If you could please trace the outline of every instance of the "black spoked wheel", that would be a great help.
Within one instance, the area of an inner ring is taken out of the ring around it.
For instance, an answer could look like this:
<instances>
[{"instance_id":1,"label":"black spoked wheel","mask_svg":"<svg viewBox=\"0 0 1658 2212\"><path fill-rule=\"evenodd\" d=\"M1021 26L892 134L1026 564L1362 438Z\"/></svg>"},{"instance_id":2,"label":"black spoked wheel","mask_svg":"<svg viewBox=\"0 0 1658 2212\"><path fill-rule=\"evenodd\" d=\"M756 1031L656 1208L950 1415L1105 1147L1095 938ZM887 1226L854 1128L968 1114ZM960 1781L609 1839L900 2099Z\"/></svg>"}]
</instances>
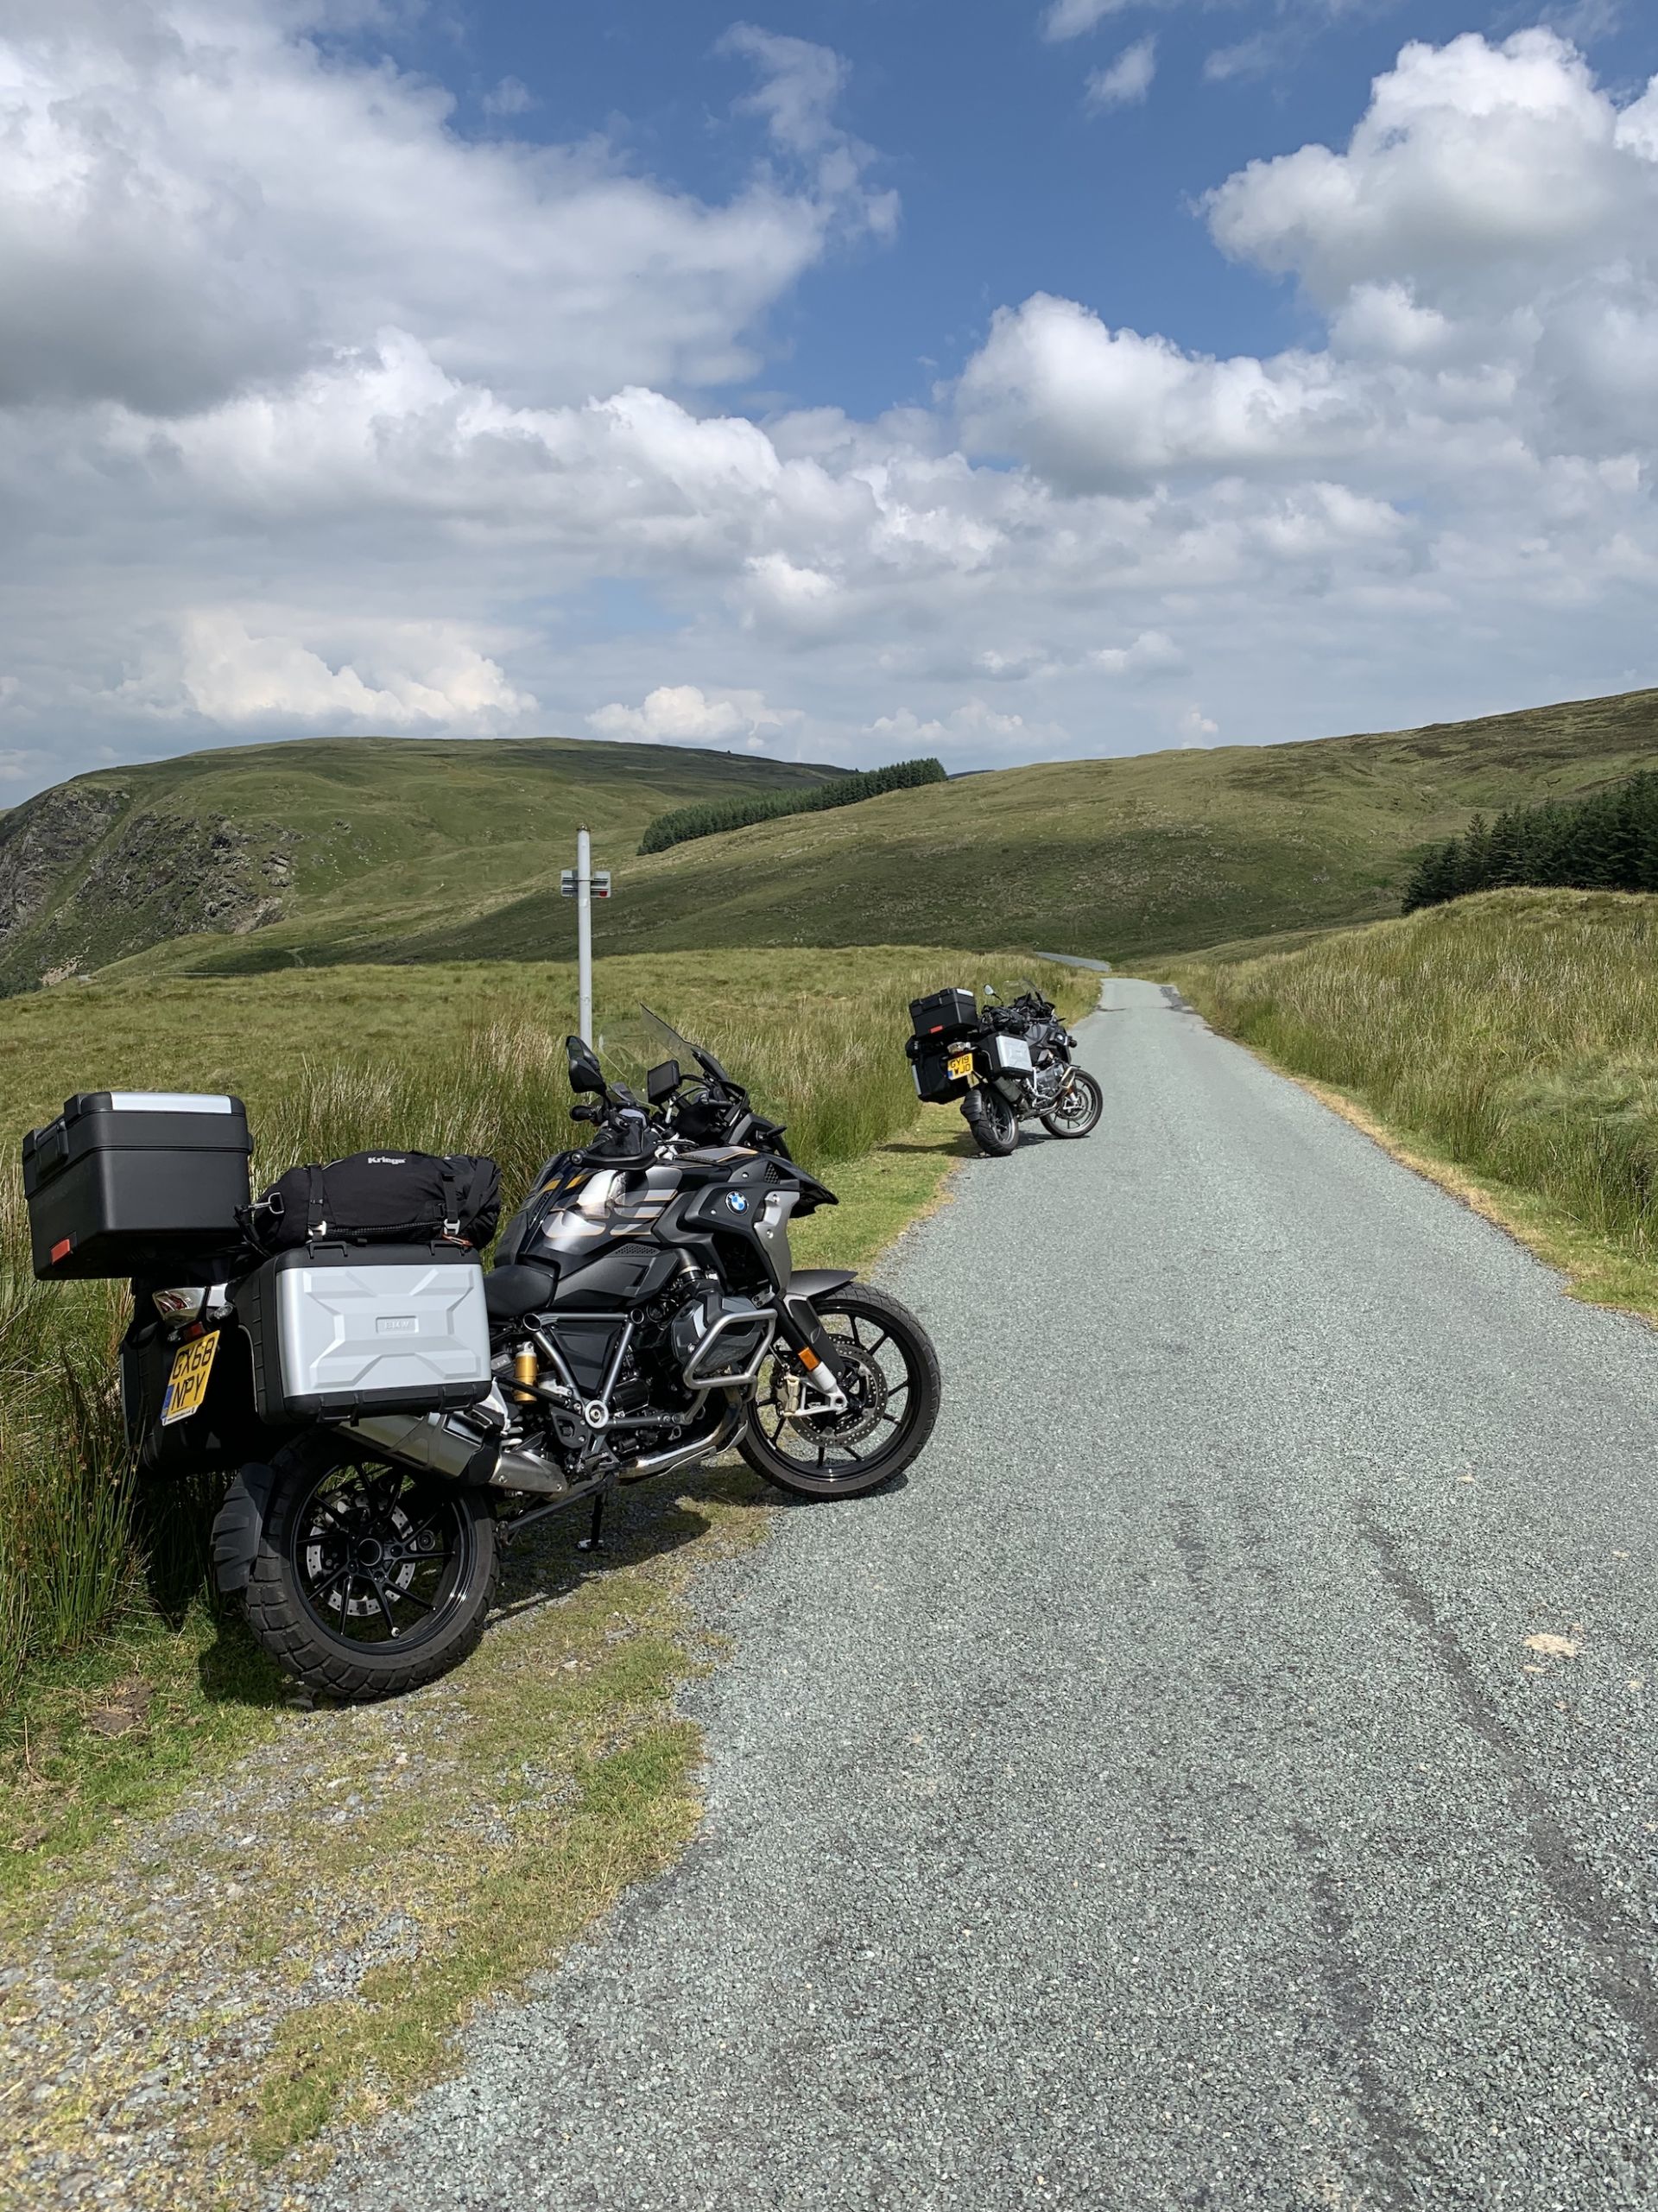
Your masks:
<instances>
[{"instance_id":1,"label":"black spoked wheel","mask_svg":"<svg viewBox=\"0 0 1658 2212\"><path fill-rule=\"evenodd\" d=\"M1097 1080L1085 1071L1074 1070L1072 1080L1051 1111L1040 1116L1043 1127L1057 1138L1079 1138L1091 1132L1098 1125L1103 1111L1103 1092Z\"/></svg>"},{"instance_id":2,"label":"black spoked wheel","mask_svg":"<svg viewBox=\"0 0 1658 2212\"><path fill-rule=\"evenodd\" d=\"M982 1102L981 1113L969 1124L974 1140L982 1152L993 1157L1003 1157L1014 1152L1018 1142L1018 1122L1013 1108L992 1084L978 1086L976 1094Z\"/></svg>"},{"instance_id":3,"label":"black spoked wheel","mask_svg":"<svg viewBox=\"0 0 1658 2212\"><path fill-rule=\"evenodd\" d=\"M895 1298L864 1283L850 1283L814 1302L820 1319L835 1342L850 1404L841 1414L819 1410L791 1352L778 1351L760 1377L738 1448L750 1467L769 1481L797 1495L818 1499L865 1495L910 1465L927 1442L937 1418L942 1389L936 1355L924 1328Z\"/></svg>"},{"instance_id":4,"label":"black spoked wheel","mask_svg":"<svg viewBox=\"0 0 1658 2212\"><path fill-rule=\"evenodd\" d=\"M255 1637L295 1679L312 1689L357 1702L398 1694L443 1675L474 1648L481 1634L496 1578L495 1525L487 1504L476 1491L393 1463L352 1456L338 1439L312 1436L284 1448L271 1463L274 1475L246 1595L247 1617Z\"/></svg>"}]
</instances>

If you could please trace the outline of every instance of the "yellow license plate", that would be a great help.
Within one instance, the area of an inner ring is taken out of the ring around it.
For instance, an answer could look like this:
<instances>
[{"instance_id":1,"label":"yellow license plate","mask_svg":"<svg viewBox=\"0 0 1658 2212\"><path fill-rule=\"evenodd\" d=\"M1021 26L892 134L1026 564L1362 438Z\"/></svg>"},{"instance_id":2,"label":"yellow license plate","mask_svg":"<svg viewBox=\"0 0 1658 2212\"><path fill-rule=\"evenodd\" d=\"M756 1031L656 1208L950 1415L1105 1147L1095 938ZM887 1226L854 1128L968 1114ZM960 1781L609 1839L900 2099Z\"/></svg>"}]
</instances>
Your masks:
<instances>
[{"instance_id":1,"label":"yellow license plate","mask_svg":"<svg viewBox=\"0 0 1658 2212\"><path fill-rule=\"evenodd\" d=\"M215 1331L185 1343L174 1355L160 1419L162 1425L171 1425L190 1417L199 1410L205 1397L219 1336Z\"/></svg>"},{"instance_id":2,"label":"yellow license plate","mask_svg":"<svg viewBox=\"0 0 1658 2212\"><path fill-rule=\"evenodd\" d=\"M972 1053L969 1051L952 1055L946 1062L949 1075L953 1078L965 1077L972 1072Z\"/></svg>"}]
</instances>

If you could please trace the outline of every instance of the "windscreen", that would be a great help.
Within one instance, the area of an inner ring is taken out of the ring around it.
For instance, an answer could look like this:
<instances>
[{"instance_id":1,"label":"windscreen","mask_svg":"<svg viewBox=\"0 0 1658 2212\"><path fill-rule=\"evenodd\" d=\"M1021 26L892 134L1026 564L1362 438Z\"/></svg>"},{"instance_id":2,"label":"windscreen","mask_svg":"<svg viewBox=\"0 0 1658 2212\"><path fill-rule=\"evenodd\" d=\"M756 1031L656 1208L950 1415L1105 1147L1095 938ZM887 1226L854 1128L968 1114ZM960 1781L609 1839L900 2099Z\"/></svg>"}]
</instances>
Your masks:
<instances>
[{"instance_id":1,"label":"windscreen","mask_svg":"<svg viewBox=\"0 0 1658 2212\"><path fill-rule=\"evenodd\" d=\"M644 1044L649 1056L654 1060L676 1059L685 1067L694 1065L697 1047L670 1024L642 1002L639 1010Z\"/></svg>"},{"instance_id":2,"label":"windscreen","mask_svg":"<svg viewBox=\"0 0 1658 2212\"><path fill-rule=\"evenodd\" d=\"M706 1049L699 1046L642 1002L640 1012L645 1042L651 1057L677 1060L687 1073L693 1065L723 1081L730 1080L721 1064Z\"/></svg>"}]
</instances>

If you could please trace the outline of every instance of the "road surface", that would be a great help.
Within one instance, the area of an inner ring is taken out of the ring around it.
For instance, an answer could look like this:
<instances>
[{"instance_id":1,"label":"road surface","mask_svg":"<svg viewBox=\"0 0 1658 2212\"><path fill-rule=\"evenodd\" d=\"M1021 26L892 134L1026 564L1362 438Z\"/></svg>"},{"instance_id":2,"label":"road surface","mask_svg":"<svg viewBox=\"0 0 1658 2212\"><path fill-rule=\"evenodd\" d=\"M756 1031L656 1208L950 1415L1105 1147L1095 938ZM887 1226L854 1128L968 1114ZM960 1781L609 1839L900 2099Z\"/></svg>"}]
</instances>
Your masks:
<instances>
[{"instance_id":1,"label":"road surface","mask_svg":"<svg viewBox=\"0 0 1658 2212\"><path fill-rule=\"evenodd\" d=\"M679 1868L641 1891L527 2003L494 2007L468 2032L465 2071L356 2149L319 2201L362 2212L610 2208L1107 2208L1609 2207L1651 2201L1658 2048L1655 1575L1658 1335L1566 1301L1554 1276L1149 985L1113 978L1083 1044L1106 1094L1099 1133L965 1166L952 1204L906 1239L883 1273L936 1333L948 1398L936 1440L907 1486L867 1503L794 1511L719 1593L736 1656L697 1695L712 1761L707 1826Z\"/></svg>"}]
</instances>

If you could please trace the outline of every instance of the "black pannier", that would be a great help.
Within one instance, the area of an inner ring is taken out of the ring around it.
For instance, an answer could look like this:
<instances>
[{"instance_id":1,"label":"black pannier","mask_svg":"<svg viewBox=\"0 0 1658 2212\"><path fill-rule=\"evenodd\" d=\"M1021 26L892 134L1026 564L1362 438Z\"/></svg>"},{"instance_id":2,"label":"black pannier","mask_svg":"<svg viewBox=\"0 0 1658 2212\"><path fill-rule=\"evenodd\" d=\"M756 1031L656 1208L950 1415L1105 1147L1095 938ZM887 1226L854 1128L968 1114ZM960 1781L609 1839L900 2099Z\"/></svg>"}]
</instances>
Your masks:
<instances>
[{"instance_id":1,"label":"black pannier","mask_svg":"<svg viewBox=\"0 0 1658 2212\"><path fill-rule=\"evenodd\" d=\"M979 1017L974 995L970 990L949 987L909 1003L913 1035L918 1039L930 1039L976 1028Z\"/></svg>"},{"instance_id":2,"label":"black pannier","mask_svg":"<svg viewBox=\"0 0 1658 2212\"><path fill-rule=\"evenodd\" d=\"M254 1410L248 1339L233 1321L222 1325L205 1396L192 1417L164 1426L161 1419L179 1343L170 1327L157 1318L147 1296L139 1300L119 1351L120 1400L128 1441L142 1473L170 1477L188 1477L267 1456L273 1442Z\"/></svg>"},{"instance_id":3,"label":"black pannier","mask_svg":"<svg viewBox=\"0 0 1658 2212\"><path fill-rule=\"evenodd\" d=\"M313 1242L369 1244L423 1243L443 1238L482 1248L495 1233L500 1206L498 1167L493 1159L479 1156L431 1156L421 1152L384 1150L362 1153L324 1164L291 1168L263 1194L248 1212L249 1235L260 1250L269 1252L292 1250Z\"/></svg>"},{"instance_id":4,"label":"black pannier","mask_svg":"<svg viewBox=\"0 0 1658 2212\"><path fill-rule=\"evenodd\" d=\"M946 1047L932 1041L913 1038L906 1043L918 1097L924 1103L945 1104L961 1099L970 1087L967 1071L952 1074L948 1062L952 1059L971 1058L974 1049L971 1039L959 1036Z\"/></svg>"},{"instance_id":5,"label":"black pannier","mask_svg":"<svg viewBox=\"0 0 1658 2212\"><path fill-rule=\"evenodd\" d=\"M58 1119L25 1136L22 1147L23 1184L29 1217L34 1272L42 1281L155 1275L166 1282L200 1278L191 1263L233 1250L241 1241L240 1219L248 1206L250 1139L242 1101L223 1095L104 1091L72 1096Z\"/></svg>"},{"instance_id":6,"label":"black pannier","mask_svg":"<svg viewBox=\"0 0 1658 2212\"><path fill-rule=\"evenodd\" d=\"M927 1103L948 1103L962 1098L969 1088L966 1073L952 1074L947 1062L970 1051L981 1022L972 992L952 986L910 1002L912 1034L906 1044L919 1099Z\"/></svg>"}]
</instances>

